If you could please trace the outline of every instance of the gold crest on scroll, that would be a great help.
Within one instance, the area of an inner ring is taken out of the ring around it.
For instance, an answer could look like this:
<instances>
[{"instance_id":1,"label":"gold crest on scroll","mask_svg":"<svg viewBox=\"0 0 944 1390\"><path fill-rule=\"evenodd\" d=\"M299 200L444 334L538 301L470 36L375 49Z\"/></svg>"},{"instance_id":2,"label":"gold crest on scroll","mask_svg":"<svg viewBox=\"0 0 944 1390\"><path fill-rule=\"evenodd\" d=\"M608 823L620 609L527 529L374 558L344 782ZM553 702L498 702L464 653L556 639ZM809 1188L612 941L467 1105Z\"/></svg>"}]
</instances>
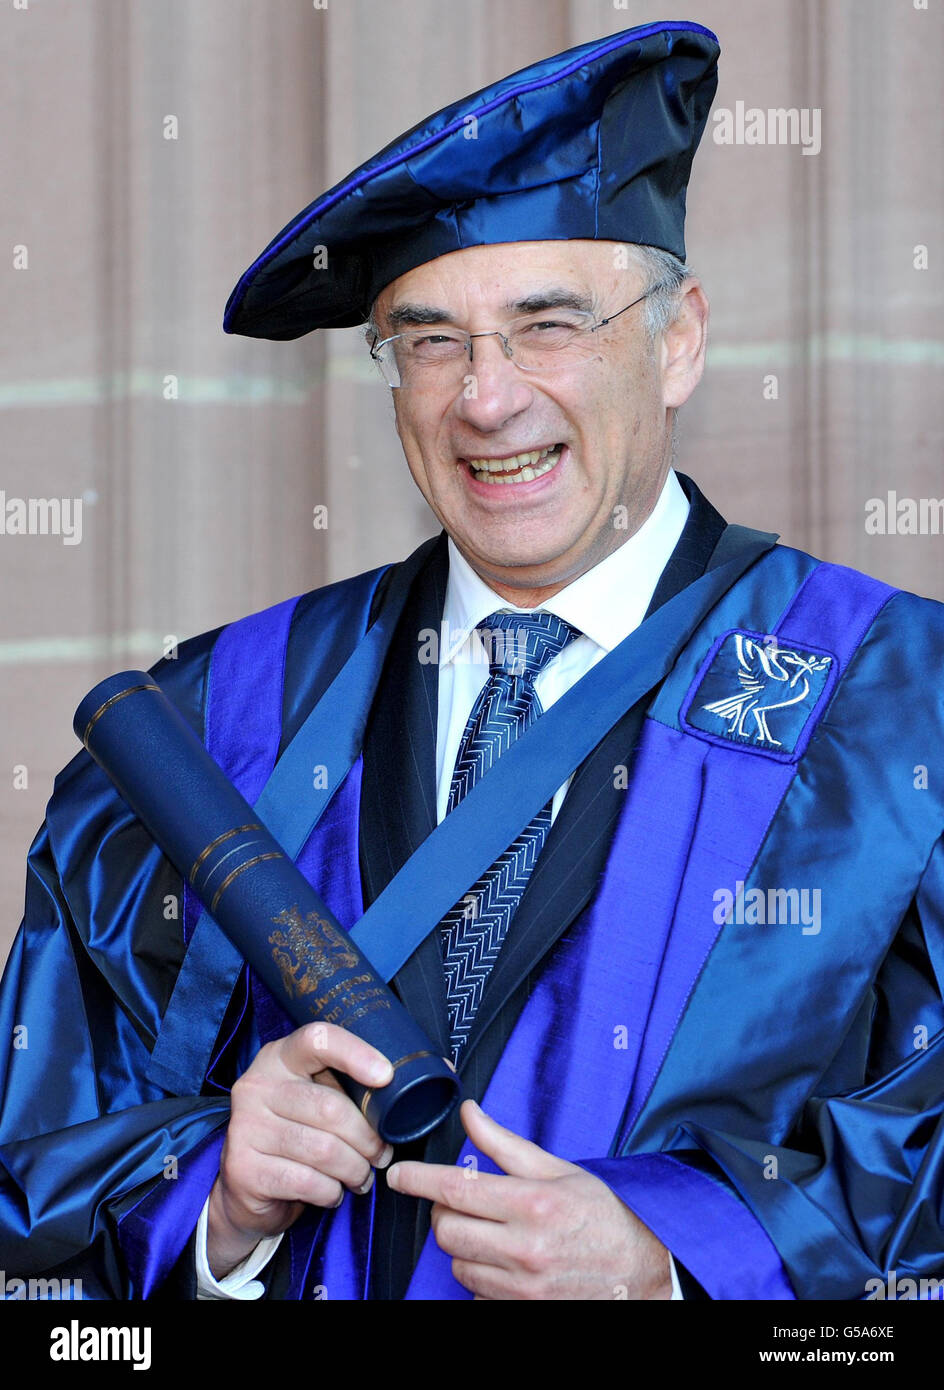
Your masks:
<instances>
[{"instance_id":1,"label":"gold crest on scroll","mask_svg":"<svg viewBox=\"0 0 944 1390\"><path fill-rule=\"evenodd\" d=\"M274 932L267 937L287 993L294 998L316 991L326 980L342 969L353 969L359 962L359 958L334 925L312 911L304 919L297 905L283 911L271 920L276 924L285 926L287 930Z\"/></svg>"}]
</instances>

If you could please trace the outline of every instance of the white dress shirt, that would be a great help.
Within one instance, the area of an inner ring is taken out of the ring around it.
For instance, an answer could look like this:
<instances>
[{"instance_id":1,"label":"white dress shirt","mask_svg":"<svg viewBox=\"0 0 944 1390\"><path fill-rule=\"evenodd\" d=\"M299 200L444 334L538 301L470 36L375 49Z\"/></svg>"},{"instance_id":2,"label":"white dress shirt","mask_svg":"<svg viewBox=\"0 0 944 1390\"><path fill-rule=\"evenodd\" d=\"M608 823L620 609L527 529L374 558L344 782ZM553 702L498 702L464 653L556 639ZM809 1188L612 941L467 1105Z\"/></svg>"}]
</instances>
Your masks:
<instances>
[{"instance_id":1,"label":"white dress shirt","mask_svg":"<svg viewBox=\"0 0 944 1390\"><path fill-rule=\"evenodd\" d=\"M522 609L497 595L472 568L449 539L449 570L441 628L437 752L438 822L445 816L452 776L462 736L474 702L488 679L487 651L475 627L493 611L549 611L569 623L583 634L575 639L538 674L533 684L545 711L641 623L662 572L684 528L690 506L674 472L670 471L653 511L638 531L602 561L533 610ZM570 779L556 791L552 805L552 820L557 815Z\"/></svg>"},{"instance_id":2,"label":"white dress shirt","mask_svg":"<svg viewBox=\"0 0 944 1390\"><path fill-rule=\"evenodd\" d=\"M685 526L690 505L674 472L670 470L654 509L640 528L602 561L533 610L522 609L495 594L448 539L449 569L439 643L437 762L437 818L440 823L446 813L453 770L466 724L476 699L488 678L487 652L475 627L494 611L549 611L569 623L581 633L536 676L535 688L545 711L641 623L663 570ZM197 1299L258 1298L265 1289L257 1277L278 1246L281 1236L262 1241L244 1262L219 1282L212 1277L206 1256L206 1205L197 1228ZM551 805L553 821L568 790L570 778L556 792ZM682 1299L674 1263L670 1258L674 1299Z\"/></svg>"}]
</instances>

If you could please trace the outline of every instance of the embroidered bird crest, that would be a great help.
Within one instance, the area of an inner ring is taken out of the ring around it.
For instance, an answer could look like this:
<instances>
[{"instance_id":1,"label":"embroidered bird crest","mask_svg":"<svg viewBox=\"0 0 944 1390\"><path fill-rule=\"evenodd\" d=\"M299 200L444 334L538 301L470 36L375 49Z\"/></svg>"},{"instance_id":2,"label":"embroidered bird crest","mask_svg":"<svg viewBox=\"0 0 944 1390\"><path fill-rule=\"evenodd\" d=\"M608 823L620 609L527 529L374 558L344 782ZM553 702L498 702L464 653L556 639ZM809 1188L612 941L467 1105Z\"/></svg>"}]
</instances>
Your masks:
<instances>
[{"instance_id":1,"label":"embroidered bird crest","mask_svg":"<svg viewBox=\"0 0 944 1390\"><path fill-rule=\"evenodd\" d=\"M359 957L334 925L313 911L304 919L297 905L272 918L273 923L287 926L287 931L275 931L267 938L287 992L292 998L316 991L326 979L343 969L352 969L359 964Z\"/></svg>"},{"instance_id":2,"label":"embroidered bird crest","mask_svg":"<svg viewBox=\"0 0 944 1390\"><path fill-rule=\"evenodd\" d=\"M727 724L727 737L740 739L771 748L783 748L783 742L774 735L769 722L772 713L798 706L806 710L812 690L818 695L832 663L832 656L779 647L772 638L762 642L742 632L733 633L737 667L736 673L738 688L720 698L701 705L700 709L719 718Z\"/></svg>"}]
</instances>

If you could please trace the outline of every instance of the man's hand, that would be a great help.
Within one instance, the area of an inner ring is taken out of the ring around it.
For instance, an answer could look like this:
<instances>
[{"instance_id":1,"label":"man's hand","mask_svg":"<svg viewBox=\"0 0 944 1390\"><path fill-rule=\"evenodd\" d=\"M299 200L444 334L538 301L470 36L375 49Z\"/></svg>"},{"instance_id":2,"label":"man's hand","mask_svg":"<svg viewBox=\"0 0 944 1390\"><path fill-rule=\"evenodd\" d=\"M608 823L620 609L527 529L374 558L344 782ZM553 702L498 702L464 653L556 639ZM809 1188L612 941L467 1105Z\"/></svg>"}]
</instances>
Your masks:
<instances>
[{"instance_id":1,"label":"man's hand","mask_svg":"<svg viewBox=\"0 0 944 1390\"><path fill-rule=\"evenodd\" d=\"M461 1112L468 1138L504 1170L503 1176L455 1167L402 1161L391 1168L387 1180L391 1188L433 1201L432 1226L439 1247L453 1258L453 1275L481 1300L530 1299L541 1300L670 1299L672 1290L668 1252L652 1233L596 1176L547 1152L492 1120L472 1101L466 1101Z\"/></svg>"},{"instance_id":2,"label":"man's hand","mask_svg":"<svg viewBox=\"0 0 944 1390\"><path fill-rule=\"evenodd\" d=\"M361 1194L370 1189L374 1167L386 1166L394 1151L382 1141L328 1069L332 1067L371 1087L387 1085L394 1075L390 1061L367 1043L334 1024L308 1024L280 1040L265 1045L232 1088L231 1113L217 1179L209 1198L207 1256L215 1278L220 1278L242 1261L263 1237L280 1233L294 1222L305 1204L323 1207L339 1206L346 1188Z\"/></svg>"}]
</instances>

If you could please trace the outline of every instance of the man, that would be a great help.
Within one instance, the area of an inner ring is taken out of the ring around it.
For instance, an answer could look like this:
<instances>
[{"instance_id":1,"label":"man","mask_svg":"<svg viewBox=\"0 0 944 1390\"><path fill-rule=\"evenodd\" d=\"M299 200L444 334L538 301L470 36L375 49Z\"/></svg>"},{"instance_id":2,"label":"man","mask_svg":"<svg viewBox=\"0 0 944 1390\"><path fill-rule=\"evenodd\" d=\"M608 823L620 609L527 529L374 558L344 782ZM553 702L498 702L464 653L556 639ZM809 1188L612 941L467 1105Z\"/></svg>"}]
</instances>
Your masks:
<instances>
[{"instance_id":1,"label":"man","mask_svg":"<svg viewBox=\"0 0 944 1390\"><path fill-rule=\"evenodd\" d=\"M932 1278L944 1268L940 1160L944 958L942 802L931 775L941 710L930 679L944 644L940 607L774 544L775 537L729 525L671 464L674 419L703 373L708 302L682 263L685 184L714 90L717 40L696 25L661 24L630 31L551 58L429 118L299 215L244 275L227 306L227 329L276 338L367 320L370 351L393 391L398 432L411 474L444 530L400 565L315 592L191 642L156 675L250 802L277 767L287 794L273 812L281 838L322 770L333 793L297 861L341 921L393 956L392 982L411 1013L458 1069L469 1101L429 1137L392 1155L332 1075L385 1085L392 1063L338 1027L297 1029L233 954L103 776L81 755L62 775L31 859L27 924L10 959L0 1030L27 1024L44 1046L9 1052L0 1125L0 1241L11 1269L81 1271L97 1296L332 1298L863 1298L892 1272ZM888 713L906 686L911 717L887 747ZM68 1076L50 1078L49 1056L69 1058Z\"/></svg>"}]
</instances>

